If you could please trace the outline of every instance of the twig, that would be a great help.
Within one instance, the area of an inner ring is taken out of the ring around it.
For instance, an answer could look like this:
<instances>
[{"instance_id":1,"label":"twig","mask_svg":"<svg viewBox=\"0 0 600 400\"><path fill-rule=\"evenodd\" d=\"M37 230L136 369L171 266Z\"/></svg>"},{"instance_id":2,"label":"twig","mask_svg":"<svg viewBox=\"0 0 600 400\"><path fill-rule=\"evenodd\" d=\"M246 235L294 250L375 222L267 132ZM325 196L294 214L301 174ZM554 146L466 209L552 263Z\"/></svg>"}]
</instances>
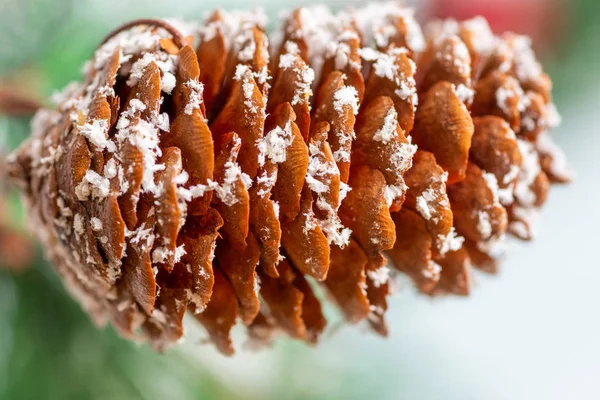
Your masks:
<instances>
[{"instance_id":1,"label":"twig","mask_svg":"<svg viewBox=\"0 0 600 400\"><path fill-rule=\"evenodd\" d=\"M0 114L4 115L20 117L25 117L33 115L36 111L45 106L41 101L34 97L17 90L6 87L0 87Z\"/></svg>"}]
</instances>

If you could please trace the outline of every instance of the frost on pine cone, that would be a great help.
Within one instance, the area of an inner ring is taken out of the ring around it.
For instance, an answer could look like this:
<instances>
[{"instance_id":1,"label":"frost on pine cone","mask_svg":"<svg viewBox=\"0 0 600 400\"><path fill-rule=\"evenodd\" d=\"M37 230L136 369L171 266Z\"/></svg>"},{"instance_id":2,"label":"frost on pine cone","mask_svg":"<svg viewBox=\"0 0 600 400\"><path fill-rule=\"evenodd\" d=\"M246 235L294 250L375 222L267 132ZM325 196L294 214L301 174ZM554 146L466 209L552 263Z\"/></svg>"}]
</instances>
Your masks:
<instances>
[{"instance_id":1,"label":"frost on pine cone","mask_svg":"<svg viewBox=\"0 0 600 400\"><path fill-rule=\"evenodd\" d=\"M551 99L551 83L535 58L527 38L512 34L495 37L484 20L432 22L423 33L410 10L389 2L333 15L324 7L295 10L287 15L271 41L265 33L265 19L257 12L214 12L200 27L178 22L138 21L113 32L85 68L85 82L71 85L57 98L57 110L41 110L34 119L32 138L11 157L10 172L22 186L34 228L59 274L97 323L109 320L123 336L147 341L160 349L182 338L185 311L203 325L220 352L233 353L230 331L240 318L253 342L268 342L277 330L314 344L326 326L320 299L314 292L318 281L351 323L367 320L378 333L388 333L384 317L390 286L387 258L425 293L469 294L471 264L493 272L506 232L523 239L531 239L533 217L546 198L550 183L569 180L562 156L547 135L559 120Z\"/></svg>"}]
</instances>

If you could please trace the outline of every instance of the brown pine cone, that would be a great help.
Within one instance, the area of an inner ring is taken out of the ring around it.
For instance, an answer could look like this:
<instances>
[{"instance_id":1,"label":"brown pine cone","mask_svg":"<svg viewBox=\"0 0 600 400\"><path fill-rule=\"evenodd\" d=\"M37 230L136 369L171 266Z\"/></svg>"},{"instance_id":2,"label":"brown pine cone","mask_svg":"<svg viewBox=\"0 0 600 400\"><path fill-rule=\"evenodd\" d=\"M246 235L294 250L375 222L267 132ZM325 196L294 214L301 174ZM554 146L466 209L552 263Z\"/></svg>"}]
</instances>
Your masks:
<instances>
[{"instance_id":1,"label":"brown pine cone","mask_svg":"<svg viewBox=\"0 0 600 400\"><path fill-rule=\"evenodd\" d=\"M544 202L550 181L568 181L561 157L545 133L557 122L550 94L550 81L536 61L525 38L512 35L494 38L483 19L432 24L425 39L410 10L390 2L334 15L323 7L296 10L284 17L275 41L269 42L260 13L215 12L198 29L151 20L135 21L112 33L85 68L85 82L70 85L58 100L58 110L41 110L34 120L32 138L12 157L11 173L20 183L38 235L50 258L70 289L98 324L108 320L126 337L146 340L161 349L183 337L183 317L187 309L205 328L222 353L233 353L230 331L240 317L253 344L268 342L277 330L315 344L326 325L313 282L320 281L350 323L367 319L377 332L386 335L385 313L390 286L386 255L426 293L469 293L471 262L487 270L496 270L496 249L508 231L522 238L531 238L531 216Z\"/></svg>"}]
</instances>

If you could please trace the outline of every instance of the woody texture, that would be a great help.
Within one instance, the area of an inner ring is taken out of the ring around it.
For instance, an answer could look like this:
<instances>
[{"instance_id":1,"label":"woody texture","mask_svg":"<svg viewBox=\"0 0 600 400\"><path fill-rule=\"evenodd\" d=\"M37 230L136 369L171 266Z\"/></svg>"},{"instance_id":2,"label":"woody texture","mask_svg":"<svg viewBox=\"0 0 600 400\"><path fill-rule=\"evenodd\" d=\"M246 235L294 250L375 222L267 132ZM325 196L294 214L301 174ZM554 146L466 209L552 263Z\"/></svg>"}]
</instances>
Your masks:
<instances>
[{"instance_id":1,"label":"woody texture","mask_svg":"<svg viewBox=\"0 0 600 400\"><path fill-rule=\"evenodd\" d=\"M239 323L251 344L267 344L280 333L315 344L326 327L322 302L335 304L350 324L364 321L382 336L388 333L385 314L395 275L405 273L422 293L469 295L471 266L495 272L508 234L527 241L533 237L535 217L546 199L551 184L571 179L562 154L547 133L560 122L551 97L551 82L534 56L529 39L515 34L493 35L484 19L435 21L421 29L410 10L394 3L380 3L334 14L324 7L298 9L281 17L280 25L270 37L265 32L266 19L258 12L214 12L201 24L154 20L133 21L110 34L85 66L83 82L70 84L55 100L56 108L39 110L32 123L32 137L10 156L8 167L11 178L21 186L33 230L69 290L98 325L110 322L124 337L148 342L161 351L184 336L184 322L201 324L219 351L230 355L234 349L230 330Z\"/></svg>"}]
</instances>

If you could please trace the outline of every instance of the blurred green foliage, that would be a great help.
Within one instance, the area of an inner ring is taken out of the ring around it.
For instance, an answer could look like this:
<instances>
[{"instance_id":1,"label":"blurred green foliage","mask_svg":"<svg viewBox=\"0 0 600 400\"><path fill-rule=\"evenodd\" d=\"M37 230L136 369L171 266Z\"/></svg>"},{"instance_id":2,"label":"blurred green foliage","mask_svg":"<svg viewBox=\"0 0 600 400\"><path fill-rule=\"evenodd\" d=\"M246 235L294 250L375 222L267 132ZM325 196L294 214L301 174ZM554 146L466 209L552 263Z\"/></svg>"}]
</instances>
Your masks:
<instances>
[{"instance_id":1,"label":"blurred green foliage","mask_svg":"<svg viewBox=\"0 0 600 400\"><path fill-rule=\"evenodd\" d=\"M597 17L600 13L600 0L565 0L566 5L570 8L571 16L567 24L565 34L561 41L560 45L553 53L548 55L545 68L552 78L554 83L553 93L560 109L561 102L569 101L594 87L590 83L598 80L598 65L600 65L600 45L598 41L600 34L600 21Z\"/></svg>"},{"instance_id":2,"label":"blurred green foliage","mask_svg":"<svg viewBox=\"0 0 600 400\"><path fill-rule=\"evenodd\" d=\"M206 397L220 399L232 399L232 394L206 372L175 354L163 356L146 347L141 347L119 339L112 329L99 330L90 323L88 318L64 291L58 277L39 259L35 267L25 272L13 275L0 271L0 367L0 398L5 399L149 399L163 399L168 398L189 399Z\"/></svg>"}]
</instances>

